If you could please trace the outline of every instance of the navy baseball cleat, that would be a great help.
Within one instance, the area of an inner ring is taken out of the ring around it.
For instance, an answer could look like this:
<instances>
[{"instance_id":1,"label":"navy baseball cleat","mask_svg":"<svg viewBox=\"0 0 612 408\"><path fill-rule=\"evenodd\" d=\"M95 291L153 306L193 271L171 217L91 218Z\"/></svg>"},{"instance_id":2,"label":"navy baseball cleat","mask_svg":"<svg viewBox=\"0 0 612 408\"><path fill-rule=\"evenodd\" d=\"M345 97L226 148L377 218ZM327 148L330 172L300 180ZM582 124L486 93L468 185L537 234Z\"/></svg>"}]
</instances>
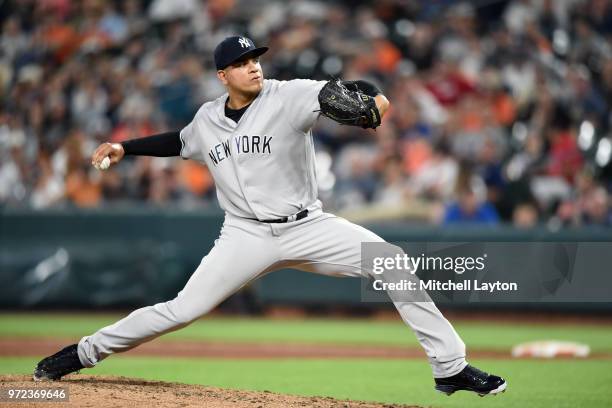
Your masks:
<instances>
[{"instance_id":1,"label":"navy baseball cleat","mask_svg":"<svg viewBox=\"0 0 612 408\"><path fill-rule=\"evenodd\" d=\"M77 351L77 343L64 348L58 352L41 360L38 364L34 371L33 378L35 381L54 380L59 380L66 375L84 368L79 359Z\"/></svg>"},{"instance_id":2,"label":"navy baseball cleat","mask_svg":"<svg viewBox=\"0 0 612 408\"><path fill-rule=\"evenodd\" d=\"M468 364L461 372L453 376L445 378L435 378L435 389L440 392L450 395L457 391L464 390L474 392L482 397L489 394L494 395L505 391L507 384L503 378L484 372Z\"/></svg>"}]
</instances>

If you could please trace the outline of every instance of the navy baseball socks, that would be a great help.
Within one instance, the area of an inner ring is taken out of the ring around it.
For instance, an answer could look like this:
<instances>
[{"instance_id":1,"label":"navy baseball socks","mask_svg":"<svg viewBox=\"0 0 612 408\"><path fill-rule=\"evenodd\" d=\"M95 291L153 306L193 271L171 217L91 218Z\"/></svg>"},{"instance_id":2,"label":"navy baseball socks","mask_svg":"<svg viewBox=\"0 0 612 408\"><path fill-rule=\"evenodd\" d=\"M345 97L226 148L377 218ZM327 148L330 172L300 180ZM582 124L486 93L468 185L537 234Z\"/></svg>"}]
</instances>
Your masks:
<instances>
[{"instance_id":1,"label":"navy baseball socks","mask_svg":"<svg viewBox=\"0 0 612 408\"><path fill-rule=\"evenodd\" d=\"M78 371L84 367L80 362L77 351L77 343L64 348L58 352L41 360L35 369L33 375L34 381L55 380L59 380L66 375Z\"/></svg>"},{"instance_id":2,"label":"navy baseball socks","mask_svg":"<svg viewBox=\"0 0 612 408\"><path fill-rule=\"evenodd\" d=\"M505 391L507 384L503 378L484 372L468 364L461 372L453 376L445 378L435 378L435 389L440 392L450 395L457 391L463 390L477 393L481 397L488 395L495 395Z\"/></svg>"}]
</instances>

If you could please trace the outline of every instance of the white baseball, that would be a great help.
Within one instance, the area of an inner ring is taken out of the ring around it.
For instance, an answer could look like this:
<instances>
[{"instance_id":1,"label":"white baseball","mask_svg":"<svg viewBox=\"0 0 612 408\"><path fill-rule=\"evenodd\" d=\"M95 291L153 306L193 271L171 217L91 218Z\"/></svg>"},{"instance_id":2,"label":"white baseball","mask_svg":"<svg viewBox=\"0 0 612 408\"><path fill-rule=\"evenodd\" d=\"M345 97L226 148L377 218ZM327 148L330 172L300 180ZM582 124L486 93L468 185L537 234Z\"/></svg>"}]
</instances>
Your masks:
<instances>
[{"instance_id":1,"label":"white baseball","mask_svg":"<svg viewBox=\"0 0 612 408\"><path fill-rule=\"evenodd\" d=\"M100 162L99 168L102 170L105 170L109 168L110 166L110 159L107 155L107 157L103 157L105 158Z\"/></svg>"}]
</instances>

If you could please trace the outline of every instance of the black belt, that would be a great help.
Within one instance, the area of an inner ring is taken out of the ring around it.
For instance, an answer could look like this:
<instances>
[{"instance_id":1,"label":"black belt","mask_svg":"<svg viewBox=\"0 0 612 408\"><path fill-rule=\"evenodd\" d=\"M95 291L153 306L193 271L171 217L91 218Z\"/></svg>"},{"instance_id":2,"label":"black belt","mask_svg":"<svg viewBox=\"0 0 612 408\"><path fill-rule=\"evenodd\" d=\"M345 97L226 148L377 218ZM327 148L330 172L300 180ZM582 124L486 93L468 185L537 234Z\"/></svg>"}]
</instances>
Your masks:
<instances>
[{"instance_id":1,"label":"black belt","mask_svg":"<svg viewBox=\"0 0 612 408\"><path fill-rule=\"evenodd\" d=\"M287 216L276 219L272 219L262 220L252 219L254 220L266 223L287 223L287 222L300 220L307 217L309 212L308 209L305 209L291 216Z\"/></svg>"}]
</instances>

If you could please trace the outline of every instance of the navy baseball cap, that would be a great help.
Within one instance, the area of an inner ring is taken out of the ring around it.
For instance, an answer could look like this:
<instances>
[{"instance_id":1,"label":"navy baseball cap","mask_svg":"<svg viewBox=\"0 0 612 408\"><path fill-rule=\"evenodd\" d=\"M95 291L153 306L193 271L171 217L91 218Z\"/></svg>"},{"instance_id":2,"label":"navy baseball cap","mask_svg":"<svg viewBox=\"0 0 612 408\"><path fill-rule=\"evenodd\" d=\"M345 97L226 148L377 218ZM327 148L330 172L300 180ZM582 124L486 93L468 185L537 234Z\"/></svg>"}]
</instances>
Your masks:
<instances>
[{"instance_id":1,"label":"navy baseball cap","mask_svg":"<svg viewBox=\"0 0 612 408\"><path fill-rule=\"evenodd\" d=\"M235 62L245 57L249 57L253 58L261 55L268 51L268 47L261 47L257 48L252 40L243 36L234 36L225 38L222 42L218 44L214 51L214 59L217 70L221 70Z\"/></svg>"}]
</instances>

